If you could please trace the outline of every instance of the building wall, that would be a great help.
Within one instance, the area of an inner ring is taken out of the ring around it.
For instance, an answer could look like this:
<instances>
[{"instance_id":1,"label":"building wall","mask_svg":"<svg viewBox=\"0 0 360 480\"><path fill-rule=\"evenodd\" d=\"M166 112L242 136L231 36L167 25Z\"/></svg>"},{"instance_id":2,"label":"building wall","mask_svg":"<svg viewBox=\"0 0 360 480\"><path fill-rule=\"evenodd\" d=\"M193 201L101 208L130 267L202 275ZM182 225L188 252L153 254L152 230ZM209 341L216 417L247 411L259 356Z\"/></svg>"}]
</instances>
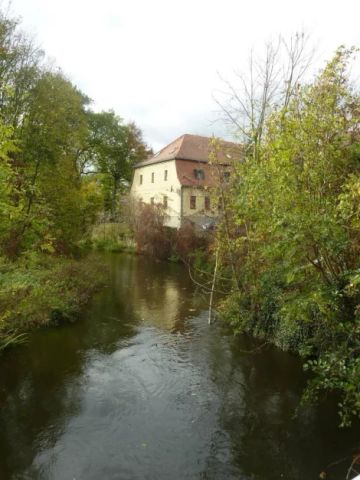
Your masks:
<instances>
[{"instance_id":1,"label":"building wall","mask_svg":"<svg viewBox=\"0 0 360 480\"><path fill-rule=\"evenodd\" d=\"M154 198L154 203L163 203L165 195L166 196L168 205L167 212L168 217L165 223L169 227L179 228L181 224L181 186L178 178L174 159L156 164L149 165L135 169L133 181L131 189L131 196L146 203L151 203L151 198ZM167 180L165 180L164 173L167 169ZM142 184L140 184L140 175L142 175ZM154 182L152 182L152 174L154 174Z\"/></svg>"},{"instance_id":2,"label":"building wall","mask_svg":"<svg viewBox=\"0 0 360 480\"><path fill-rule=\"evenodd\" d=\"M199 225L206 223L217 217L218 213L217 205L214 204L214 199L211 195L211 190L210 189L195 187L188 187L182 186L182 210L183 218L194 222ZM191 196L196 197L195 209L191 208ZM210 209L205 208L205 197L209 198L210 205Z\"/></svg>"}]
</instances>

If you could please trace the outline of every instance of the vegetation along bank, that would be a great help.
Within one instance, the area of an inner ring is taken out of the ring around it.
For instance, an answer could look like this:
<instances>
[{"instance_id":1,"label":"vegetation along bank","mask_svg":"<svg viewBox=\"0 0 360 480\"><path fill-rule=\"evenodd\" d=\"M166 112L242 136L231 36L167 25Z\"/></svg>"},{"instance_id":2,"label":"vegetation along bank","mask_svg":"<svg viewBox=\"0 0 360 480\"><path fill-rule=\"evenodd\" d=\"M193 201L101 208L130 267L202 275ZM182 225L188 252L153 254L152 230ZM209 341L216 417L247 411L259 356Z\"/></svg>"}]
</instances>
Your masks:
<instances>
[{"instance_id":1,"label":"vegetation along bank","mask_svg":"<svg viewBox=\"0 0 360 480\"><path fill-rule=\"evenodd\" d=\"M268 72L254 116L248 118L241 136L244 142L243 158L234 165L231 183L216 192L223 205L222 221L217 231L214 250L218 261L218 271L230 279L233 285L221 308L222 314L236 332L245 332L303 356L305 368L311 372L311 379L304 398L315 400L329 393L337 393L342 425L348 425L352 418L360 416L360 133L360 100L358 87L350 81L349 72L355 53L353 49L339 48L335 55L313 81L291 83L291 78L298 78L294 72L274 89ZM216 142L212 161L216 162Z\"/></svg>"},{"instance_id":2,"label":"vegetation along bank","mask_svg":"<svg viewBox=\"0 0 360 480\"><path fill-rule=\"evenodd\" d=\"M116 250L112 237L113 224L122 223L114 238L121 238L121 249L134 250L133 231L138 251L165 258L182 259L189 265L192 277L209 292L226 294L219 311L235 332L245 332L302 356L312 377L304 397L314 401L326 393L337 393L342 424L346 425L360 415L360 101L357 87L349 81L349 67L356 51L341 47L312 82L302 79L304 37L298 35L288 50L289 67L282 81L274 73L278 52L268 47L266 63L251 62L250 82L244 80L242 93L231 88L230 103L219 103L242 147L242 153L231 165L231 173L227 181L211 191L211 205L220 205L219 222L208 240L194 236L189 226L174 232L163 227L165 212L158 206L143 205L131 219L130 232L125 224L124 195L128 190L133 165L150 154L137 125L125 123L111 111L96 113L91 110L91 101L57 69L48 66L45 55L20 28L18 20L0 13L0 349L22 340L22 333L35 326L73 317L102 280L96 262L84 253L92 245L105 249ZM209 162L216 168L219 153L218 142L214 138ZM250 88L254 78L264 80Z\"/></svg>"},{"instance_id":3,"label":"vegetation along bank","mask_svg":"<svg viewBox=\"0 0 360 480\"><path fill-rule=\"evenodd\" d=\"M144 157L148 151L135 124L126 124L112 111L96 113L91 110L91 100L68 80L59 69L50 66L43 51L38 48L33 39L23 32L17 19L0 12L0 350L24 339L23 333L34 327L74 316L96 288L103 282L100 267L92 256L86 256L94 224L99 222L99 218L114 221L118 214L119 197L130 179L132 163Z\"/></svg>"}]
</instances>

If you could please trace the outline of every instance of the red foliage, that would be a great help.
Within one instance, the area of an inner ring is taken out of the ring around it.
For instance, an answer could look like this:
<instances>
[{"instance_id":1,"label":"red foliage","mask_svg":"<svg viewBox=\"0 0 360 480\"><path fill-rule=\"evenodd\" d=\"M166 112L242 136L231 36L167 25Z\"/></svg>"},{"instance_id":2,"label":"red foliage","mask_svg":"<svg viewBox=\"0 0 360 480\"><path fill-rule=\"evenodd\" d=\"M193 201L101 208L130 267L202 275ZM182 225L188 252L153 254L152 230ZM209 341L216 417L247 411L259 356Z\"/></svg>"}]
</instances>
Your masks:
<instances>
[{"instance_id":1,"label":"red foliage","mask_svg":"<svg viewBox=\"0 0 360 480\"><path fill-rule=\"evenodd\" d=\"M183 225L176 233L175 246L174 245L175 252L180 258L182 260L186 262L190 261L191 254L195 252L195 250L200 249L205 250L208 244L208 240L205 236L198 233L194 224L188 222Z\"/></svg>"},{"instance_id":2,"label":"red foliage","mask_svg":"<svg viewBox=\"0 0 360 480\"><path fill-rule=\"evenodd\" d=\"M151 205L138 202L136 206L132 220L132 224L137 245L138 252L152 256L158 259L167 259L171 254L171 236L168 228L164 226L165 215L163 206L159 204Z\"/></svg>"}]
</instances>

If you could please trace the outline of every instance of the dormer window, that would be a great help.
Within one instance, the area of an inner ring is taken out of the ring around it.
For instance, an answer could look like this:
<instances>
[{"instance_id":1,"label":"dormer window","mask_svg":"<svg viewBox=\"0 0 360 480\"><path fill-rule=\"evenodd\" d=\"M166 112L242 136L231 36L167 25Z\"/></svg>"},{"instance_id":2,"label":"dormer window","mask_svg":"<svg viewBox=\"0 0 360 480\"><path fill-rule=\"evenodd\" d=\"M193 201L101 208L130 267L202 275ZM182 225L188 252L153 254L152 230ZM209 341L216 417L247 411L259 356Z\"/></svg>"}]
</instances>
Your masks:
<instances>
[{"instance_id":1,"label":"dormer window","mask_svg":"<svg viewBox=\"0 0 360 480\"><path fill-rule=\"evenodd\" d=\"M204 170L200 169L194 169L194 175L197 181L198 180L203 180L205 179L205 175Z\"/></svg>"}]
</instances>

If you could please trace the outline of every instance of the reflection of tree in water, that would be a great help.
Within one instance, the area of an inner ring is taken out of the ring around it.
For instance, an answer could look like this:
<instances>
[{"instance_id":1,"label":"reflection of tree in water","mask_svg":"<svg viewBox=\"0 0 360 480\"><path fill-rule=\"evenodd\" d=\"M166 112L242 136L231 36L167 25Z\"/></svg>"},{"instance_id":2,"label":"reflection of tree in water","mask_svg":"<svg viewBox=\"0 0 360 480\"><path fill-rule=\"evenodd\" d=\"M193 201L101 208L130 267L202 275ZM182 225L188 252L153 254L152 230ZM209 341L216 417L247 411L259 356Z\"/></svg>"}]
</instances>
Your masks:
<instances>
[{"instance_id":1,"label":"reflection of tree in water","mask_svg":"<svg viewBox=\"0 0 360 480\"><path fill-rule=\"evenodd\" d=\"M144 257L129 257L125 260L130 263L129 268L125 269L129 276L124 283L122 278L116 283L119 285L128 285L129 292L128 293L131 297L131 304L136 316L141 319L144 323L163 329L173 331L182 330L184 326L184 318L188 315L189 309L192 305L192 293L194 288L187 274L181 266L159 262L155 262Z\"/></svg>"},{"instance_id":2,"label":"reflection of tree in water","mask_svg":"<svg viewBox=\"0 0 360 480\"><path fill-rule=\"evenodd\" d=\"M288 479L317 478L319 473L329 463L347 454L358 440L356 426L352 431L338 430L334 405L327 403L316 409L299 409L298 417L294 417L305 381L297 358L275 349L263 349L254 354L243 353L254 348L255 342L226 335L215 325L208 327L206 315L193 315L193 289L186 272L178 266L153 262L140 256L109 256L110 274L109 287L98 294L79 322L54 329L43 330L33 336L28 346L9 352L0 361L0 480L15 478L47 478L38 468L50 468L63 441L69 450L61 456L59 468L72 456L84 450L82 443L73 449L71 440L88 441L88 436L71 435L71 427L81 427L81 422L104 421L103 417L119 405L119 410L136 403L138 383L142 382L140 392L163 392L162 402L173 416L164 417L164 432L174 427L171 422L178 419L185 431L193 432L193 445L201 450L185 461L191 473L205 464L201 479ZM108 433L100 428L94 438ZM143 356L132 360L132 355L141 351ZM105 403L97 405L98 393ZM112 385L118 396L114 404ZM150 396L156 411L157 399ZM100 407L93 416L93 405ZM118 381L124 390L116 390ZM142 423L144 418L140 412L138 419ZM179 458L185 452L180 447ZM190 418L196 423L186 424ZM161 458L161 449L155 453ZM140 466L130 464L135 470Z\"/></svg>"},{"instance_id":3,"label":"reflection of tree in water","mask_svg":"<svg viewBox=\"0 0 360 480\"><path fill-rule=\"evenodd\" d=\"M76 413L79 407L79 400L81 388L81 376L84 366L84 360L78 353L74 338L72 348L68 345L60 347L53 338L40 336L27 348L23 348L21 352L17 351L11 352L1 364L0 374L2 379L0 421L0 478L4 480L11 477L10 472L20 472L31 464L37 452L55 443L63 428L66 423L67 416ZM45 430L47 435L41 435Z\"/></svg>"},{"instance_id":4,"label":"reflection of tree in water","mask_svg":"<svg viewBox=\"0 0 360 480\"><path fill-rule=\"evenodd\" d=\"M339 418L336 413L336 405L328 402L317 408L304 407L300 405L301 393L305 384L300 362L296 357L272 348L267 348L252 354L244 353L255 348L254 342L245 338L231 340L228 345L214 344L210 360L213 377L221 396L221 407L219 411L219 421L231 442L232 462L245 478L270 480L284 478L288 479L317 478L326 465L340 457L348 455L359 444L358 425L349 431L338 429ZM204 478L233 478L230 470L228 476L213 476L213 458L208 461L208 470L204 472ZM330 478L344 478L344 468L339 475ZM215 445L213 457L217 455ZM337 475L333 468L332 473Z\"/></svg>"},{"instance_id":5,"label":"reflection of tree in water","mask_svg":"<svg viewBox=\"0 0 360 480\"><path fill-rule=\"evenodd\" d=\"M121 298L111 288L98 295L84 319L72 325L67 325L54 329L43 330L33 335L29 345L10 352L1 360L0 367L1 386L0 391L0 479L4 480L11 477L10 472L20 472L30 466L37 453L54 445L66 426L67 420L76 414L81 407L82 390L86 382L84 375L90 356L115 350L118 341L131 337L136 333L132 324L136 322L131 313L131 306L127 306ZM119 321L126 316L127 322Z\"/></svg>"},{"instance_id":6,"label":"reflection of tree in water","mask_svg":"<svg viewBox=\"0 0 360 480\"><path fill-rule=\"evenodd\" d=\"M86 383L86 372L89 362L98 355L111 354L137 334L137 325L143 317L152 324L167 329L176 329L176 322L182 322L188 309L188 303L181 298L187 296L187 277L179 266L161 263L157 264L148 259L122 255L109 257L110 278L108 287L98 294L79 322L54 329L43 330L35 334L27 346L11 352L0 361L0 479L5 480L16 472L21 472L30 467L36 455L53 446L66 428L67 422L82 409L81 401ZM38 479L39 472L29 473Z\"/></svg>"}]
</instances>

